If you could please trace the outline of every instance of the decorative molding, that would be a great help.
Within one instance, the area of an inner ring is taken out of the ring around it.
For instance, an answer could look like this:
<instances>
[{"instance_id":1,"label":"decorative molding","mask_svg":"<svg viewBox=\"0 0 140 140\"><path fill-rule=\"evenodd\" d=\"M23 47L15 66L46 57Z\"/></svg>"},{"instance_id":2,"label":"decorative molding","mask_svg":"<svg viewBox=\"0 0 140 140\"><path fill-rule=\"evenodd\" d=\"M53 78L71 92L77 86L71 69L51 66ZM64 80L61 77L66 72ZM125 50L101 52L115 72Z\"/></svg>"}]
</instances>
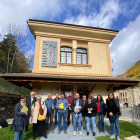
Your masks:
<instances>
[{"instance_id":1,"label":"decorative molding","mask_svg":"<svg viewBox=\"0 0 140 140\"><path fill-rule=\"evenodd\" d=\"M76 68L77 67L89 67L91 70L92 65L84 64L78 64L66 63L58 63L59 67L62 66L72 66Z\"/></svg>"}]
</instances>

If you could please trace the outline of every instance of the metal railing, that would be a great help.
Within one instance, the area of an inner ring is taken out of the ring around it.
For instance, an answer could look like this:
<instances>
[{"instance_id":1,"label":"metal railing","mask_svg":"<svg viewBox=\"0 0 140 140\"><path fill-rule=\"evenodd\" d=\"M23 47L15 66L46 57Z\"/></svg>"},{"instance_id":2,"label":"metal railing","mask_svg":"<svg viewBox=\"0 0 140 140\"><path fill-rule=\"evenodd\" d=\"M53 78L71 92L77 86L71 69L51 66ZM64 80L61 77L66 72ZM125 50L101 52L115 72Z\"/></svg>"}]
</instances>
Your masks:
<instances>
[{"instance_id":1,"label":"metal railing","mask_svg":"<svg viewBox=\"0 0 140 140\"><path fill-rule=\"evenodd\" d=\"M132 114L132 122L137 124L140 125L140 107L133 107L131 108Z\"/></svg>"}]
</instances>

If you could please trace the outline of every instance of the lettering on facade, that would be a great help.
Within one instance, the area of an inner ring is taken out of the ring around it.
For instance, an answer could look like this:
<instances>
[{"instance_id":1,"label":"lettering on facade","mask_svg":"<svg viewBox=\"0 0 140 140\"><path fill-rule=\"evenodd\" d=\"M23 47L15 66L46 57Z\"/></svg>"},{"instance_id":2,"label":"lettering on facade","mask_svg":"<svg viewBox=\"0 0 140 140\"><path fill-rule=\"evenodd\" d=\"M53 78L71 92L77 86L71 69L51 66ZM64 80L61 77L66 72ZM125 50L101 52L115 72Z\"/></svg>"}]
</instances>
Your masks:
<instances>
[{"instance_id":1,"label":"lettering on facade","mask_svg":"<svg viewBox=\"0 0 140 140\"><path fill-rule=\"evenodd\" d=\"M42 52L42 67L57 67L57 42L55 41L49 41L45 40L43 41Z\"/></svg>"}]
</instances>

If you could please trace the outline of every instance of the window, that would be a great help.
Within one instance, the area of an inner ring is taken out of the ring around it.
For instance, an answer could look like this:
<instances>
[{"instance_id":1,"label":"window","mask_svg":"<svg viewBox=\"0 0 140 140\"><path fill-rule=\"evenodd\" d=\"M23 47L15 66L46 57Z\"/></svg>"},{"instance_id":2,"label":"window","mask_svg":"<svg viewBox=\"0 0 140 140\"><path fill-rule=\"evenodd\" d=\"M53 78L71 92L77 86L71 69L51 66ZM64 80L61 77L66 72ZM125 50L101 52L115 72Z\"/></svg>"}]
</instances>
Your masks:
<instances>
[{"instance_id":1,"label":"window","mask_svg":"<svg viewBox=\"0 0 140 140\"><path fill-rule=\"evenodd\" d=\"M72 48L68 47L61 47L61 63L72 63Z\"/></svg>"},{"instance_id":2,"label":"window","mask_svg":"<svg viewBox=\"0 0 140 140\"><path fill-rule=\"evenodd\" d=\"M87 49L78 48L77 51L77 64L87 64Z\"/></svg>"}]
</instances>

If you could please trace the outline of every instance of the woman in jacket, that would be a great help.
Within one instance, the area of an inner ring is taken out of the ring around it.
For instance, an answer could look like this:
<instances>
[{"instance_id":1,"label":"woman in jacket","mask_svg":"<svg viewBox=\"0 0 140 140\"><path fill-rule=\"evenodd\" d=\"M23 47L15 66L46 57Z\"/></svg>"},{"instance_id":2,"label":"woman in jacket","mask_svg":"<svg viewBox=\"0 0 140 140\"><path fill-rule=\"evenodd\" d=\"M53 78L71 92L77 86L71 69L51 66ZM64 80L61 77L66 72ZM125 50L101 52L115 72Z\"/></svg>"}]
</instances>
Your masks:
<instances>
[{"instance_id":1,"label":"woman in jacket","mask_svg":"<svg viewBox=\"0 0 140 140\"><path fill-rule=\"evenodd\" d=\"M27 125L30 125L26 123L28 123L28 117L27 117L30 113L30 107L27 106L29 105L26 105L26 96L22 95L20 98L20 102L15 105L14 110L15 114L11 127L11 131L15 131L15 135L14 140L22 140L24 127ZM28 111L27 112L23 112L22 109L22 108L26 106L28 108Z\"/></svg>"},{"instance_id":2,"label":"woman in jacket","mask_svg":"<svg viewBox=\"0 0 140 140\"><path fill-rule=\"evenodd\" d=\"M115 97L113 93L109 93L108 96L107 101L106 99L106 104L107 116L109 119L111 128L112 134L110 137L110 139L116 138L115 137L114 125L115 125L117 137L117 140L120 140L120 136L119 121L119 116L121 116L119 104L119 100L117 99L115 99Z\"/></svg>"},{"instance_id":3,"label":"woman in jacket","mask_svg":"<svg viewBox=\"0 0 140 140\"><path fill-rule=\"evenodd\" d=\"M33 139L35 140L37 136L38 137L43 136L45 138L47 138L46 133L46 122L45 122L46 116L47 110L46 106L44 102L41 102L41 98L42 98L41 96L37 96L37 98L36 96L37 102L35 102L31 109L32 120L33 126ZM42 117L45 118L44 120L38 120L38 116L40 115L44 116Z\"/></svg>"},{"instance_id":4,"label":"woman in jacket","mask_svg":"<svg viewBox=\"0 0 140 140\"><path fill-rule=\"evenodd\" d=\"M96 100L97 104L97 115L99 119L98 125L99 123L99 133L104 132L102 133L106 132L104 130L104 117L106 112L105 109L105 104L101 95L98 95Z\"/></svg>"},{"instance_id":5,"label":"woman in jacket","mask_svg":"<svg viewBox=\"0 0 140 140\"><path fill-rule=\"evenodd\" d=\"M87 131L87 135L89 135L90 123L90 121L92 121L92 125L93 129L92 128L93 132L93 136L95 136L96 132L96 119L97 109L96 102L92 102L92 99L90 95L88 98L88 102L86 103L84 107L86 119L86 125Z\"/></svg>"}]
</instances>

